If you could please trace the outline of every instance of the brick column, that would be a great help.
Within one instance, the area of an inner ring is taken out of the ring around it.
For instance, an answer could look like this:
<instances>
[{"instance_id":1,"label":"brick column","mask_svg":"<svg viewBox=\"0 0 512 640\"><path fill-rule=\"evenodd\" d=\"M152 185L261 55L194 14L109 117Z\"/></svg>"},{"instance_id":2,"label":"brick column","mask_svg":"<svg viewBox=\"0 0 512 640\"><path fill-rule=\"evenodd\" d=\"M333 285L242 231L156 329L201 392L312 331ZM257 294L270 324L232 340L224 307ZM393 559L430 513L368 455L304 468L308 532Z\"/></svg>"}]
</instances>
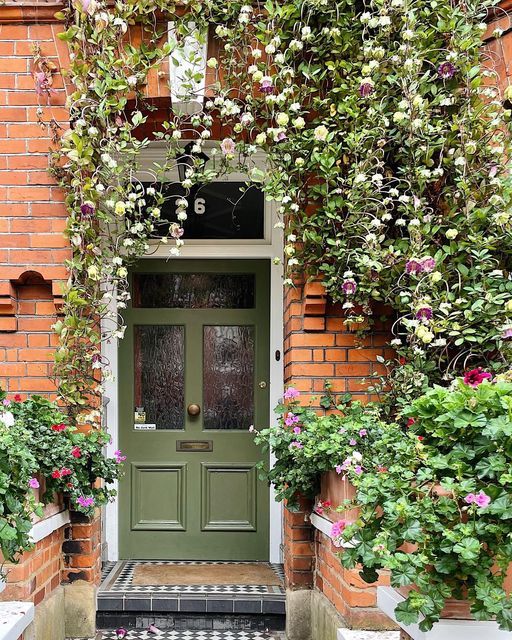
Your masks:
<instances>
[{"instance_id":1,"label":"brick column","mask_svg":"<svg viewBox=\"0 0 512 640\"><path fill-rule=\"evenodd\" d=\"M301 498L298 511L292 511L285 507L283 517L284 521L283 532L285 581L287 589L310 589L313 584L314 552L313 535L313 529L309 521L309 515L313 506L311 501Z\"/></svg>"},{"instance_id":2,"label":"brick column","mask_svg":"<svg viewBox=\"0 0 512 640\"><path fill-rule=\"evenodd\" d=\"M71 583L77 580L84 580L93 584L99 584L101 576L101 522L100 513L97 509L94 516L90 517L78 512L71 511L71 524L66 533L66 537L62 546L65 567L62 574L63 581Z\"/></svg>"}]
</instances>

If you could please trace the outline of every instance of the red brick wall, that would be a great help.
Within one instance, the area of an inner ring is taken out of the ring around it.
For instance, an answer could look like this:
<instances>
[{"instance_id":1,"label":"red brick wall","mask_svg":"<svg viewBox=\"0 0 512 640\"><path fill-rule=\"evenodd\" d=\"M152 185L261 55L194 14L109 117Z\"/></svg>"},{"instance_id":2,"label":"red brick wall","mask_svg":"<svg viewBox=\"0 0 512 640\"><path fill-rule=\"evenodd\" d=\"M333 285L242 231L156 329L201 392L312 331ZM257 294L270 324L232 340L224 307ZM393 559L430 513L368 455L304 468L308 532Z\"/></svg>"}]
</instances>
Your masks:
<instances>
[{"instance_id":1,"label":"red brick wall","mask_svg":"<svg viewBox=\"0 0 512 640\"><path fill-rule=\"evenodd\" d=\"M354 399L365 401L373 398L367 387L376 381L371 376L384 374L382 365L377 362L377 356L392 357L393 353L386 346L390 339L389 323L378 320L369 335L361 338L356 331L359 327L349 327L344 324L344 315L340 305L330 303L320 282L300 284L285 291L284 345L285 385L292 385L301 391L301 401L319 408L318 400L323 395L325 380L329 379L333 394L350 392ZM376 586L366 585L357 574L343 569L336 554L340 550L335 548L328 537L311 526L308 517L313 504L302 500L299 513L284 510L283 542L286 583L290 589L314 588L322 592L351 626L369 628L389 628L390 620L376 609ZM376 309L376 314L385 312Z\"/></svg>"},{"instance_id":2,"label":"red brick wall","mask_svg":"<svg viewBox=\"0 0 512 640\"><path fill-rule=\"evenodd\" d=\"M32 550L23 554L18 564L12 565L6 565L7 577L7 587L0 595L0 601L18 600L31 601L37 605L51 593L61 582L62 559L61 554L62 545L64 540L66 527L62 527L38 542Z\"/></svg>"}]
</instances>

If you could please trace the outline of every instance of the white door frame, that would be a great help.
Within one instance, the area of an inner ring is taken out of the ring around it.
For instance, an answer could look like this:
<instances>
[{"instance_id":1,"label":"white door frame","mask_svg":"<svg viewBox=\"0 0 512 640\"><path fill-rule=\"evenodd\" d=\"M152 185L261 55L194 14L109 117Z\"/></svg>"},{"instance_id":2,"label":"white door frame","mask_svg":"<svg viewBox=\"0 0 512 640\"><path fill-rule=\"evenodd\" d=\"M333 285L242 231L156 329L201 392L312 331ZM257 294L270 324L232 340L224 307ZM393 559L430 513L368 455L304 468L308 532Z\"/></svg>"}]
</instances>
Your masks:
<instances>
[{"instance_id":1,"label":"white door frame","mask_svg":"<svg viewBox=\"0 0 512 640\"><path fill-rule=\"evenodd\" d=\"M273 257L282 256L283 239L281 230L274 227L278 219L275 203L265 201L265 238L261 240L249 240L239 244L224 240L186 240L180 257L172 260L195 259L268 259L270 263L270 400L269 426L275 420L273 410L283 393L283 291L282 286L283 270L281 265L272 264ZM103 354L110 362L113 378L104 383L108 403L105 408L106 424L112 440L107 447L107 453L110 457L119 447L118 430L119 426L118 361L118 339L113 339L108 343L103 343ZM103 535L105 554L104 560L115 561L119 559L119 505L117 498L105 507L103 515ZM275 501L275 491L270 487L270 562L279 563L282 559L281 547L282 539L282 504ZM142 180L148 180L153 162L162 162L164 151L162 145L153 144L141 152L141 172L137 177ZM156 259L169 258L169 246L159 243L158 248L144 259ZM248 178L244 175L234 173L223 177L222 181L244 181ZM264 165L264 155L260 154L254 156L256 164ZM276 360L277 351L281 354L280 361ZM275 458L271 456L270 465L275 464ZM118 489L117 481L114 488Z\"/></svg>"}]
</instances>

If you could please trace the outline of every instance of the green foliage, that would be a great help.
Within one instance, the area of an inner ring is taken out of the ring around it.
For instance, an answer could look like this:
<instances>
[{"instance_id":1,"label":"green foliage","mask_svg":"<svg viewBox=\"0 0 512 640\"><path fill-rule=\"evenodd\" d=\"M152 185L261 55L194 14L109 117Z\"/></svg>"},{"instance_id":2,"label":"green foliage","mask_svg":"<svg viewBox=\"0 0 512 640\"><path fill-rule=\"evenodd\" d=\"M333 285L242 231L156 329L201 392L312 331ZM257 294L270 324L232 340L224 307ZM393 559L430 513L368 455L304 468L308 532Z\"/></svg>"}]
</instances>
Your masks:
<instances>
[{"instance_id":1,"label":"green foliage","mask_svg":"<svg viewBox=\"0 0 512 640\"><path fill-rule=\"evenodd\" d=\"M73 509L89 514L93 513L94 508L106 504L110 498L115 497L115 491L107 486L115 481L119 475L119 463L115 461L121 456L114 458L105 458L104 449L111 439L108 433L102 429L82 430L69 425L69 420L54 403L42 397L35 395L22 402L12 402L9 407L15 418L31 435L30 446L33 455L38 462L37 472L46 479L46 492L43 498L45 502L50 502L56 492L62 492L70 496L70 505ZM83 497L92 498L93 502L90 507L85 507L78 502ZM102 480L101 486L94 486L97 479Z\"/></svg>"},{"instance_id":2,"label":"green foliage","mask_svg":"<svg viewBox=\"0 0 512 640\"><path fill-rule=\"evenodd\" d=\"M37 488L42 477L45 481L46 491L42 497L43 503L52 502L56 493L64 493L68 498L70 508L89 515L115 495L115 491L109 487L119 476L122 459L120 452L112 459L104 457L103 450L110 438L105 431L95 430L85 433L73 427L53 402L38 396L33 396L25 401L6 401L0 408L0 550L7 561L15 561L18 554L32 546L29 538L33 514L42 515L41 505L36 503L31 487ZM0 400L5 399L5 394L0 391Z\"/></svg>"},{"instance_id":3,"label":"green foliage","mask_svg":"<svg viewBox=\"0 0 512 640\"><path fill-rule=\"evenodd\" d=\"M33 513L41 515L41 506L36 504L33 493L29 489L29 481L34 471L37 467L37 461L30 447L31 433L21 425L14 423L14 419L6 406L0 406L0 551L4 559L8 561L14 560L17 554L31 547L28 535L32 526L31 517ZM6 397L0 388L0 401Z\"/></svg>"},{"instance_id":4,"label":"green foliage","mask_svg":"<svg viewBox=\"0 0 512 640\"><path fill-rule=\"evenodd\" d=\"M350 467L347 473L357 492L354 504L360 508L359 518L345 529L343 536L356 544L342 553L341 560L345 567L353 567L361 563L367 568L391 570L391 585L396 587L414 585L416 589L396 610L397 618L404 623L416 622L421 614L420 628L427 630L438 619L446 598L469 599L475 619L486 620L496 617L502 628L511 630L512 601L503 591L503 581L512 558L512 502L510 497L512 452L512 383L504 378L492 383L485 381L474 388L458 378L450 388L435 387L413 402L405 411L411 425L406 432L391 426L382 430L381 439L372 446L370 469L357 476ZM371 467L378 463L387 469L381 474L371 473Z\"/></svg>"}]
</instances>

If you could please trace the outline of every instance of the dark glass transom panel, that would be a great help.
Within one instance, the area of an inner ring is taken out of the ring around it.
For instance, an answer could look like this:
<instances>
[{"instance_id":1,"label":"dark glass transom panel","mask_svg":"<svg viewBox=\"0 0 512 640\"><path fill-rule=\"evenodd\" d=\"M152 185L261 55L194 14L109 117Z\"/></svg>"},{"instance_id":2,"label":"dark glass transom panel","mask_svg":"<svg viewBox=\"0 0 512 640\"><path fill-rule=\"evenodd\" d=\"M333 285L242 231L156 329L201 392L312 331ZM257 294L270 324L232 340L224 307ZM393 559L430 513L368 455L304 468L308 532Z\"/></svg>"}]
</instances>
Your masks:
<instances>
[{"instance_id":1,"label":"dark glass transom panel","mask_svg":"<svg viewBox=\"0 0 512 640\"><path fill-rule=\"evenodd\" d=\"M140 325L134 327L135 379L135 405L143 409L146 415L144 420L148 424L155 424L157 430L175 430L184 428L184 352L185 330L183 326L167 325Z\"/></svg>"},{"instance_id":2,"label":"dark glass transom panel","mask_svg":"<svg viewBox=\"0 0 512 640\"><path fill-rule=\"evenodd\" d=\"M165 200L160 207L161 212L159 222L155 224L154 236L162 236L168 232L169 223L177 222L176 201L184 197L188 200L187 219L183 224L185 239L222 239L227 240L264 239L264 196L262 191L253 186L247 187L245 182L213 182L194 187L188 195L179 183L171 183L157 185L143 183L144 190L151 186L162 190ZM145 198L148 208L153 206L152 197L146 194Z\"/></svg>"},{"instance_id":3,"label":"dark glass transom panel","mask_svg":"<svg viewBox=\"0 0 512 640\"><path fill-rule=\"evenodd\" d=\"M134 289L133 303L134 307L153 308L209 309L217 308L234 309L242 309L253 308L255 303L255 279L254 274L222 274L200 273L134 273Z\"/></svg>"},{"instance_id":4,"label":"dark glass transom panel","mask_svg":"<svg viewBox=\"0 0 512 640\"><path fill-rule=\"evenodd\" d=\"M247 430L254 421L254 384L255 332L253 326L205 326L203 336L203 429Z\"/></svg>"}]
</instances>

